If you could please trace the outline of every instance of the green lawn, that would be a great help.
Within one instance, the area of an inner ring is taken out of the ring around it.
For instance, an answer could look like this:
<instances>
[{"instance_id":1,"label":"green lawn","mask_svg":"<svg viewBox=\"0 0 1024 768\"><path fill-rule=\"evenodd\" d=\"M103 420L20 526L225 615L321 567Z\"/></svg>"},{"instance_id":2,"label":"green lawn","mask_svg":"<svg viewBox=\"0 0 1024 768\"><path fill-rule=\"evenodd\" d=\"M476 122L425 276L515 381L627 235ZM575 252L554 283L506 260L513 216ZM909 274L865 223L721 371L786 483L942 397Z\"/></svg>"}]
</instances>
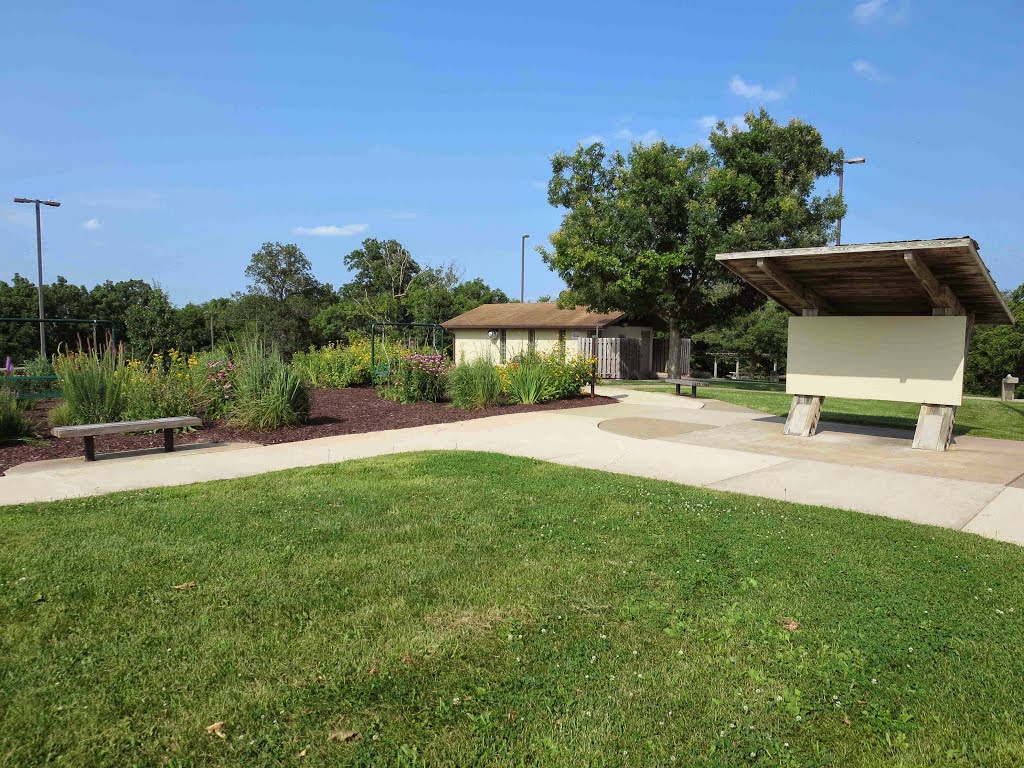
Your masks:
<instances>
[{"instance_id":1,"label":"green lawn","mask_svg":"<svg viewBox=\"0 0 1024 768\"><path fill-rule=\"evenodd\" d=\"M992 399L966 397L956 413L954 433L1005 439L1024 440L1024 402L1006 403ZM915 428L920 406L916 404L886 401L825 398L822 419L835 422L901 428L911 430ZM698 396L729 402L780 416L787 415L792 397L785 394L785 385L762 382L716 383L712 386L698 389ZM645 381L618 382L614 385L650 391L674 392L674 385Z\"/></svg>"},{"instance_id":2,"label":"green lawn","mask_svg":"<svg viewBox=\"0 0 1024 768\"><path fill-rule=\"evenodd\" d=\"M745 497L501 456L469 453L425 453L347 463L195 486L0 509L0 765L361 765L1012 766L1024 763L1024 723L1018 701L1024 670L1024 549L972 536L852 513ZM222 720L222 739L205 728Z\"/></svg>"}]
</instances>

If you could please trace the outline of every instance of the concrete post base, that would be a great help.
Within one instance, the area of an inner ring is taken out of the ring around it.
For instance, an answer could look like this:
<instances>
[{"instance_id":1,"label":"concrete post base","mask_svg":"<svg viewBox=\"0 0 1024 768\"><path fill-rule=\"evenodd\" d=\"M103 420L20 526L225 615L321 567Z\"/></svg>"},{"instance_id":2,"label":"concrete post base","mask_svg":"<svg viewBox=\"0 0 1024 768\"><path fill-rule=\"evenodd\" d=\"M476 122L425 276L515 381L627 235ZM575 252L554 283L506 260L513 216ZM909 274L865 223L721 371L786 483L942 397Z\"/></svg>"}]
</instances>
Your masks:
<instances>
[{"instance_id":1,"label":"concrete post base","mask_svg":"<svg viewBox=\"0 0 1024 768\"><path fill-rule=\"evenodd\" d=\"M937 451L946 451L952 440L956 406L922 404L913 440L912 447L918 449Z\"/></svg>"},{"instance_id":2,"label":"concrete post base","mask_svg":"<svg viewBox=\"0 0 1024 768\"><path fill-rule=\"evenodd\" d=\"M784 434L806 437L815 435L821 413L824 396L795 395L793 399L784 429Z\"/></svg>"}]
</instances>

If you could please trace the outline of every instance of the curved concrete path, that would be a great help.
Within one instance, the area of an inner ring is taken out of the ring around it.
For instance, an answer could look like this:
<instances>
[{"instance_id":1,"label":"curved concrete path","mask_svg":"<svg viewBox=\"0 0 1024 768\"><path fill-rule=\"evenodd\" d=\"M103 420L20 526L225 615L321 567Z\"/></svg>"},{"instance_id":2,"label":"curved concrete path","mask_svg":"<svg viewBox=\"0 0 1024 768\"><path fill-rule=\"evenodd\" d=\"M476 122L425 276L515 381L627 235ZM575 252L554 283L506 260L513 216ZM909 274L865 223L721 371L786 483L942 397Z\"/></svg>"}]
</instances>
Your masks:
<instances>
[{"instance_id":1,"label":"curved concrete path","mask_svg":"<svg viewBox=\"0 0 1024 768\"><path fill-rule=\"evenodd\" d=\"M722 407L720 403L603 386L601 393L619 398L620 404L498 416L462 422L222 451L187 451L97 462L51 463L34 471L21 471L0 477L0 505L53 500L127 490L235 478L273 471L401 452L428 450L470 450L494 452L804 503L825 505L969 531L985 536L1024 544L1024 486L1024 443L964 438L946 455L911 450L908 437L900 432L824 424L815 439L783 438L780 420L751 410ZM679 422L678 432L665 422ZM646 423L655 434L644 433Z\"/></svg>"}]
</instances>

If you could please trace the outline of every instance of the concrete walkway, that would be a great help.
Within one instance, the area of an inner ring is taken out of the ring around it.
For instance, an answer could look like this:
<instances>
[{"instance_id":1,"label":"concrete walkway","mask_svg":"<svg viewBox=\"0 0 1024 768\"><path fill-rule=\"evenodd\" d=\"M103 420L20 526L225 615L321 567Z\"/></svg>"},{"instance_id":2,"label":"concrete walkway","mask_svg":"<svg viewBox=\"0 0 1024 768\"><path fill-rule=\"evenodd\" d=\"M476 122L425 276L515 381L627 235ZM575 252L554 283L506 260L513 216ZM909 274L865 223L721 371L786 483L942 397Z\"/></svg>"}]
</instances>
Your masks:
<instances>
[{"instance_id":1,"label":"concrete walkway","mask_svg":"<svg viewBox=\"0 0 1024 768\"><path fill-rule=\"evenodd\" d=\"M247 476L266 472L401 452L425 450L469 450L495 452L778 499L837 507L973 532L988 537L1024 544L1024 443L961 437L946 455L911 450L908 433L823 423L819 436L808 439L782 437L778 418L721 403L603 386L601 393L619 398L620 404L499 416L461 422L264 446L189 450L86 463L76 459L24 466L0 478L0 504L44 501Z\"/></svg>"}]
</instances>

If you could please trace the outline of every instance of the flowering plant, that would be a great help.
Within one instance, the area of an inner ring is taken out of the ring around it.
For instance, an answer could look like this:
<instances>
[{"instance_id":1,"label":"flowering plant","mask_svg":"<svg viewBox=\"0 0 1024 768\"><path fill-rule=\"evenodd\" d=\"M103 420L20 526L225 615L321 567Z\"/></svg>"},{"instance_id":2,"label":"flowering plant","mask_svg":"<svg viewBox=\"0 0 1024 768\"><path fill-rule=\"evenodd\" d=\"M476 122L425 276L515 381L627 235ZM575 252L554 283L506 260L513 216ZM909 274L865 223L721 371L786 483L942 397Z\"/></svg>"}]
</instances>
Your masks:
<instances>
[{"instance_id":1,"label":"flowering plant","mask_svg":"<svg viewBox=\"0 0 1024 768\"><path fill-rule=\"evenodd\" d=\"M392 367L388 379L381 386L379 392L384 397L407 403L423 401L438 402L444 397L447 378L452 362L444 355L413 352L401 356Z\"/></svg>"}]
</instances>

